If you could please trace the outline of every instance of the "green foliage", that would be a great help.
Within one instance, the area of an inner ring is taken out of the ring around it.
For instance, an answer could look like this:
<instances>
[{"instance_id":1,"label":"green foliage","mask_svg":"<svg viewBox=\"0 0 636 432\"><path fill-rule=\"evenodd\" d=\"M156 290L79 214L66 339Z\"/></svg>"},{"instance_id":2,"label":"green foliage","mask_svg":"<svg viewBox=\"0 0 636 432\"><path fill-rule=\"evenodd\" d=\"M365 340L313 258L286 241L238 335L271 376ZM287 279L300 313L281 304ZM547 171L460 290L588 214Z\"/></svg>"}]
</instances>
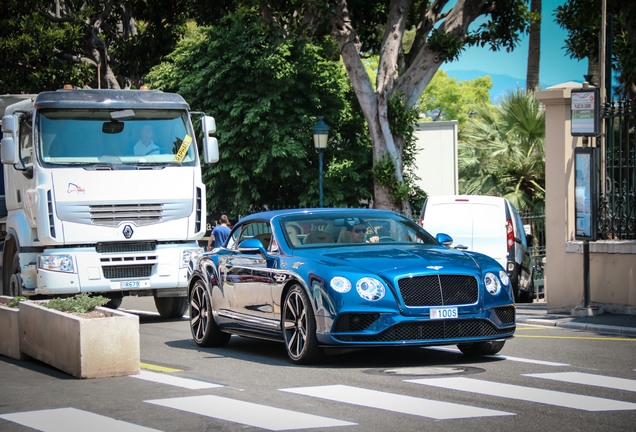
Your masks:
<instances>
[{"instance_id":1,"label":"green foliage","mask_svg":"<svg viewBox=\"0 0 636 432\"><path fill-rule=\"evenodd\" d=\"M328 40L320 45L286 36L286 29L252 16L249 11L240 10L235 14L229 15L214 27L196 29L179 43L178 48L148 74L152 87L180 93L194 108L215 116L220 147L220 162L203 168L204 180L208 186L208 207L235 217L265 207L314 206L318 205L318 156L313 146L311 130L319 114L331 128L328 148L324 153L324 205L329 206L359 206L362 200L368 200L372 197L371 160L371 146L367 131L342 64L327 59L333 57L334 47Z\"/></svg>"},{"instance_id":2,"label":"green foliage","mask_svg":"<svg viewBox=\"0 0 636 432\"><path fill-rule=\"evenodd\" d=\"M555 21L568 32L565 48L570 57L581 60L586 58L599 59L599 35L602 23L602 13L601 0L570 0L556 8ZM633 18L636 14L636 3L632 1L618 0L607 0L608 19L613 16L612 61L612 67L620 86L617 90L621 93L636 95L636 90L636 31L634 25Z\"/></svg>"},{"instance_id":3,"label":"green foliage","mask_svg":"<svg viewBox=\"0 0 636 432\"><path fill-rule=\"evenodd\" d=\"M108 56L101 65L101 73L105 73L107 62L121 87L129 85L138 86L151 66L157 64L165 54L171 51L185 30L185 21L190 0L132 0L109 5L101 0L68 0L61 2L60 15L54 18L55 8L54 2L43 0L25 1L7 0L0 3L0 93L34 93L62 88L64 84L70 83L77 87L87 86L97 88L97 53ZM101 85L104 89L108 84L102 80Z\"/></svg>"},{"instance_id":4,"label":"green foliage","mask_svg":"<svg viewBox=\"0 0 636 432\"><path fill-rule=\"evenodd\" d=\"M109 302L108 298L101 296L91 296L89 293L83 292L72 297L62 298L54 298L42 304L48 308L64 312L79 313L86 313L91 311L96 307L105 305Z\"/></svg>"},{"instance_id":5,"label":"green foliage","mask_svg":"<svg viewBox=\"0 0 636 432\"><path fill-rule=\"evenodd\" d=\"M545 193L545 114L533 92L517 89L503 98L500 106L494 107L483 104L476 107L477 116L469 121L459 147L459 184L461 193L502 196L508 199L520 210L539 210L544 207Z\"/></svg>"},{"instance_id":6,"label":"green foliage","mask_svg":"<svg viewBox=\"0 0 636 432\"><path fill-rule=\"evenodd\" d=\"M443 55L445 60L452 61L458 59L461 53L465 48L463 40L452 34L443 32L437 28L436 28L431 31L429 39L429 47L434 51Z\"/></svg>"},{"instance_id":7,"label":"green foliage","mask_svg":"<svg viewBox=\"0 0 636 432\"><path fill-rule=\"evenodd\" d=\"M434 117L433 120L458 120L458 128L461 132L465 124L473 114L473 106L480 104L490 104L490 98L489 91L493 85L489 76L480 77L470 81L458 81L454 78L450 78L446 72L439 69L419 99L419 107L420 111Z\"/></svg>"},{"instance_id":8,"label":"green foliage","mask_svg":"<svg viewBox=\"0 0 636 432\"><path fill-rule=\"evenodd\" d=\"M13 298L12 299L7 305L9 307L14 308L18 308L21 301L23 301L27 300L27 298L23 296L17 296Z\"/></svg>"}]
</instances>

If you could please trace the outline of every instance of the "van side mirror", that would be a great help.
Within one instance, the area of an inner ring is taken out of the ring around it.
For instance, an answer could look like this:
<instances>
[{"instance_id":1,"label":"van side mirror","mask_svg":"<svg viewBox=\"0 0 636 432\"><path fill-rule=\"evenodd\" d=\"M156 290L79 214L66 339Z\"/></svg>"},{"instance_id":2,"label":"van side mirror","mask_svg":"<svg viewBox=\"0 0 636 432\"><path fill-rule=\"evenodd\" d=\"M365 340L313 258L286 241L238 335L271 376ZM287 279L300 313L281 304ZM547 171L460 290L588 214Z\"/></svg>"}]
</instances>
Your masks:
<instances>
[{"instance_id":1,"label":"van side mirror","mask_svg":"<svg viewBox=\"0 0 636 432\"><path fill-rule=\"evenodd\" d=\"M215 163L219 161L219 156L218 141L216 137L212 137L211 135L216 132L216 128L215 119L211 116L205 116L201 119L201 123L203 134L203 140L202 144L204 156L204 161L207 163Z\"/></svg>"}]
</instances>

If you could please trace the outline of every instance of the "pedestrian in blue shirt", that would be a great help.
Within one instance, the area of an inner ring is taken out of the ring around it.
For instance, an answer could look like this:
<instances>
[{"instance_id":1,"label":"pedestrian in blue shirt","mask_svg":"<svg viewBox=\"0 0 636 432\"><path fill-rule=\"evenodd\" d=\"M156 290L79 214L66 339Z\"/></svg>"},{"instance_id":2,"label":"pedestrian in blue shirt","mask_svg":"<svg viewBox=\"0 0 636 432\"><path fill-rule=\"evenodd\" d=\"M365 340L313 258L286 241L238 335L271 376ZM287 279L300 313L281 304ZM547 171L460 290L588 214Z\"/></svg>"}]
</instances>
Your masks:
<instances>
[{"instance_id":1,"label":"pedestrian in blue shirt","mask_svg":"<svg viewBox=\"0 0 636 432\"><path fill-rule=\"evenodd\" d=\"M220 224L213 229L208 242L207 249L209 252L212 248L212 244L216 248L221 247L225 245L231 231L228 226L229 222L227 215L222 215L220 219Z\"/></svg>"}]
</instances>

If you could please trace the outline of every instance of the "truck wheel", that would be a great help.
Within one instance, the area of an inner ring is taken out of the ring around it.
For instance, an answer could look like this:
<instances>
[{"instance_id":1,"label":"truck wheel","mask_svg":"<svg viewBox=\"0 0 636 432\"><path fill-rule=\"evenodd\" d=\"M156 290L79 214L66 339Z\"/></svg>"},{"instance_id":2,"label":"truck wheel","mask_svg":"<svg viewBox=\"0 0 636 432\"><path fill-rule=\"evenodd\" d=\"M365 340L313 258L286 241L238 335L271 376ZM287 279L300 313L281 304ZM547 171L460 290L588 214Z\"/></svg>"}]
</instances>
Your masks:
<instances>
[{"instance_id":1,"label":"truck wheel","mask_svg":"<svg viewBox=\"0 0 636 432\"><path fill-rule=\"evenodd\" d=\"M109 297L109 302L104 306L107 308L113 309L117 309L121 306L123 299L123 297L119 296L118 298L117 296L113 297L107 296L108 299Z\"/></svg>"},{"instance_id":2,"label":"truck wheel","mask_svg":"<svg viewBox=\"0 0 636 432\"><path fill-rule=\"evenodd\" d=\"M7 270L8 270L3 276L3 294L9 296L14 297L22 294L22 283L21 279L19 275L19 256L17 252L15 252L10 266Z\"/></svg>"},{"instance_id":3,"label":"truck wheel","mask_svg":"<svg viewBox=\"0 0 636 432\"><path fill-rule=\"evenodd\" d=\"M173 318L181 318L184 314L188 306L188 297L157 297L155 294L154 300L157 310L162 318L166 319Z\"/></svg>"},{"instance_id":4,"label":"truck wheel","mask_svg":"<svg viewBox=\"0 0 636 432\"><path fill-rule=\"evenodd\" d=\"M9 287L9 296L12 297L22 296L22 285L21 276L18 274L12 274L10 278Z\"/></svg>"}]
</instances>

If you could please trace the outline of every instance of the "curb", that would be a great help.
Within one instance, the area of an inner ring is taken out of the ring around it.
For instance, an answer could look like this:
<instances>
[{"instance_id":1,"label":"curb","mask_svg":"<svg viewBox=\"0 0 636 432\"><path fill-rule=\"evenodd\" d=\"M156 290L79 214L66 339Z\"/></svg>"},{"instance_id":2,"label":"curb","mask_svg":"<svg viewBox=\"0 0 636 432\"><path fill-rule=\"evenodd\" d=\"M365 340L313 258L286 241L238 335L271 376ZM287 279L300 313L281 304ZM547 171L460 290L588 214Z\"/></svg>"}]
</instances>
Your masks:
<instances>
[{"instance_id":1,"label":"curb","mask_svg":"<svg viewBox=\"0 0 636 432\"><path fill-rule=\"evenodd\" d=\"M627 336L636 337L636 328L632 328L606 325L583 323L578 323L568 322L546 319L521 319L517 318L516 322L523 322L521 323L549 326L553 326L584 331L595 332L605 334L623 335Z\"/></svg>"}]
</instances>

